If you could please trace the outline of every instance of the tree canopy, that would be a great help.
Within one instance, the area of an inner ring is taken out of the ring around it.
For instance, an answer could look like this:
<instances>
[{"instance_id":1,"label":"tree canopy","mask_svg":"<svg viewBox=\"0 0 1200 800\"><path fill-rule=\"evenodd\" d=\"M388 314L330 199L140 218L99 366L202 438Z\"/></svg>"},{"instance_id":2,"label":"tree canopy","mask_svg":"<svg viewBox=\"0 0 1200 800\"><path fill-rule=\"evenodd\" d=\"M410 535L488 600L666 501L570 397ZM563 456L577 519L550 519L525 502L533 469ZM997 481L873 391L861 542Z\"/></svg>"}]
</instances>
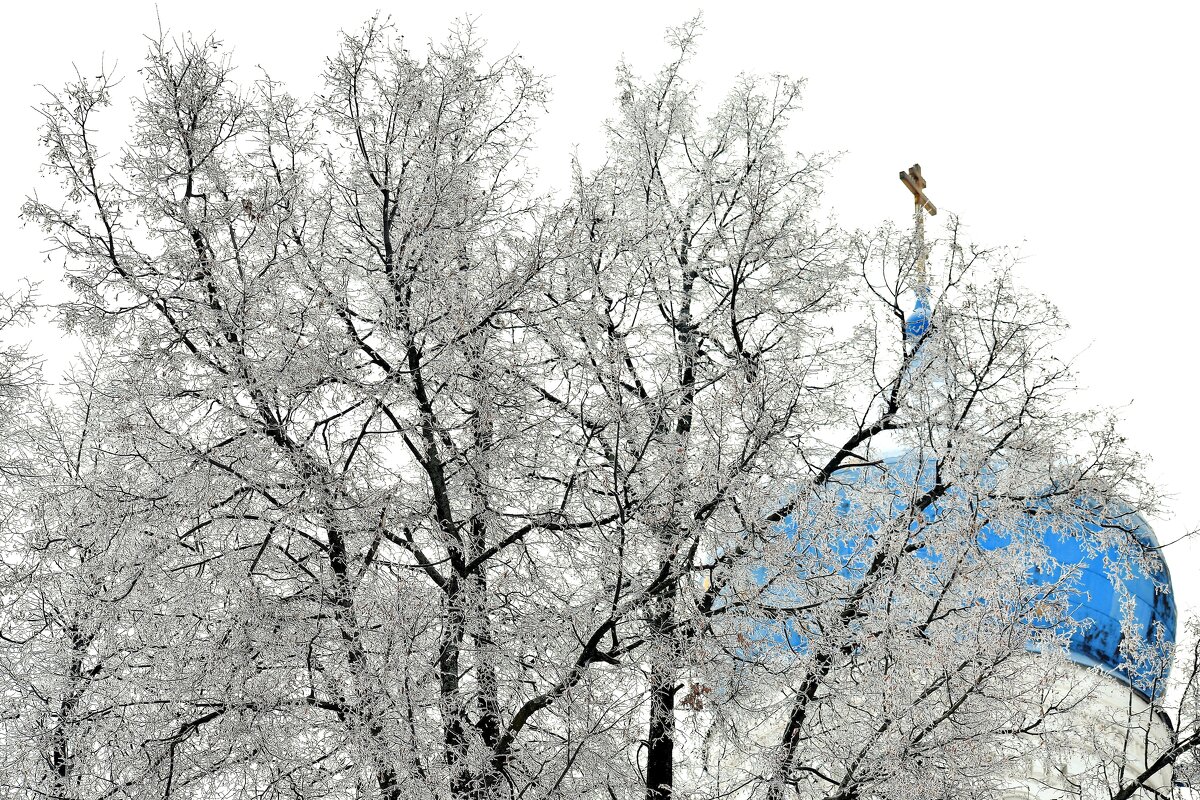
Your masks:
<instances>
[{"instance_id":1,"label":"tree canopy","mask_svg":"<svg viewBox=\"0 0 1200 800\"><path fill-rule=\"evenodd\" d=\"M116 77L77 78L41 107L47 170L58 180L21 209L64 257L73 299L58 310L84 348L60 392L32 386L22 352L0 352L6 424L19 421L4 461L4 566L0 578L0 783L9 797L502 798L824 798L995 797L1029 760L1072 747L1072 713L1099 684L1064 658L1072 627L1070 581L1030 582L1050 556L1027 522L1042 515L1091 515L1078 535L1085 551L1118 553L1112 574L1154 561L1129 516L1158 502L1109 416L1071 410L1072 372L1054 349L1064 324L1049 301L1022 291L1004 252L971 246L956 218L930 244L933 283L920 286L917 243L905 230L842 231L819 207L828 158L793 154L786 128L798 111L802 81L742 76L709 113L686 76L699 22L668 32L669 61L650 77L619 65L603 164L575 164L568 192L539 196L526 167L548 83L514 54L495 60L468 22L419 54L403 47L390 23L376 19L342 38L317 96L297 99L268 77L246 80L217 40L152 38L130 127L113 153L96 145ZM1181 721L1176 739L1110 755L1085 796L1134 791L1189 752L1196 734ZM1130 636L1123 652L1164 671L1170 648ZM915 290L929 288L932 323L914 336L905 329ZM1120 724L1149 737L1153 725L1132 711ZM983 541L985 529L1018 532L1001 544Z\"/></svg>"}]
</instances>

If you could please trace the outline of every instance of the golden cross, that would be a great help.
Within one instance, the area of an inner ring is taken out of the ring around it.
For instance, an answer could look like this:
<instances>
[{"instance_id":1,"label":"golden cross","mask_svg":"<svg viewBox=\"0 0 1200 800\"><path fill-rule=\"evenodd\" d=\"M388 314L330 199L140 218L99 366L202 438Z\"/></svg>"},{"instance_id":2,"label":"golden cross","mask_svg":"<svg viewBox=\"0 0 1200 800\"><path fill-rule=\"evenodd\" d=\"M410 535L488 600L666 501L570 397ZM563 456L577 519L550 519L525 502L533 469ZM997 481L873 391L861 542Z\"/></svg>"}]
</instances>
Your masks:
<instances>
[{"instance_id":1,"label":"golden cross","mask_svg":"<svg viewBox=\"0 0 1200 800\"><path fill-rule=\"evenodd\" d=\"M929 292L926 268L926 256L924 230L924 211L936 216L937 208L924 193L927 183L921 174L920 164L915 164L906 172L900 171L900 179L914 196L914 242L916 250L915 276L916 290L919 301L927 303L927 297Z\"/></svg>"},{"instance_id":2,"label":"golden cross","mask_svg":"<svg viewBox=\"0 0 1200 800\"><path fill-rule=\"evenodd\" d=\"M919 164L914 164L907 172L901 171L899 175L902 182L907 186L914 196L914 201L917 206L929 212L931 216L937 214L936 206L927 198L923 191L928 184L921 174L921 168Z\"/></svg>"}]
</instances>

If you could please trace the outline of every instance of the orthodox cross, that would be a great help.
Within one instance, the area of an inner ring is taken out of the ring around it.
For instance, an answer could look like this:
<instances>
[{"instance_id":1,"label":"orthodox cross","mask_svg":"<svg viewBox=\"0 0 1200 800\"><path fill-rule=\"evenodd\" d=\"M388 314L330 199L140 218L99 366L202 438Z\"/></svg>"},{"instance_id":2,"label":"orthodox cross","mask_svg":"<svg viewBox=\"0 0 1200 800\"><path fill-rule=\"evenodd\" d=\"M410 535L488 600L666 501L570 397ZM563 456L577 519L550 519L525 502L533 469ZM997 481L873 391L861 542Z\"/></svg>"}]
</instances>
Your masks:
<instances>
[{"instance_id":1,"label":"orthodox cross","mask_svg":"<svg viewBox=\"0 0 1200 800\"><path fill-rule=\"evenodd\" d=\"M927 292L926 257L924 238L924 212L928 211L931 216L937 214L937 208L924 193L927 183L921 173L921 168L919 164L915 164L907 171L901 171L899 175L901 180L914 196L914 213L915 243L917 251L916 272L917 293Z\"/></svg>"}]
</instances>

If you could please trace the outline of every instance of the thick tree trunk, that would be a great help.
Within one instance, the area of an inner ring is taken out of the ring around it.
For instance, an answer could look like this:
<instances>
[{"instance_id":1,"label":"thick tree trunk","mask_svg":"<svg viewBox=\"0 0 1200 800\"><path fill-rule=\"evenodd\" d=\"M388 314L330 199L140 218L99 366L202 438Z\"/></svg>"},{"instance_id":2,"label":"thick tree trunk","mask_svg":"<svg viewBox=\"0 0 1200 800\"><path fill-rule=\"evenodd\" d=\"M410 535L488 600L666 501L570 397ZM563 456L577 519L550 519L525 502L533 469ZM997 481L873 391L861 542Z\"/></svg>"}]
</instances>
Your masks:
<instances>
[{"instance_id":1,"label":"thick tree trunk","mask_svg":"<svg viewBox=\"0 0 1200 800\"><path fill-rule=\"evenodd\" d=\"M472 788L475 782L467 761L468 750L467 729L468 719L461 695L460 676L460 657L465 625L462 593L457 576L452 579L446 602L438 661L440 698L445 759L449 775L450 796L456 800L468 800L473 797Z\"/></svg>"},{"instance_id":2,"label":"thick tree trunk","mask_svg":"<svg viewBox=\"0 0 1200 800\"><path fill-rule=\"evenodd\" d=\"M75 771L74 754L70 745L70 735L71 719L85 691L87 681L99 672L101 666L97 663L92 669L84 670L84 659L93 637L83 633L73 624L67 631L71 647L71 653L62 697L50 737L49 766L50 770L51 796L55 800L71 800L75 795L72 786Z\"/></svg>"},{"instance_id":3,"label":"thick tree trunk","mask_svg":"<svg viewBox=\"0 0 1200 800\"><path fill-rule=\"evenodd\" d=\"M453 589L447 600L438 666L440 679L445 757L449 773L450 795L455 800L486 800L497 796L505 785L494 759L485 759L478 769L473 769L468 759L471 736L478 734L489 748L494 748L499 741L501 728L497 694L498 682L494 668L490 662L489 632L486 625L472 635L479 649L473 665L476 675L475 703L479 720L472 722L469 712L468 691L462 684L463 643L466 636L473 594L486 584L468 577L461 582L456 578L452 583ZM471 620L471 628L482 624L479 620ZM463 590L463 585L472 583L471 590Z\"/></svg>"},{"instance_id":4,"label":"thick tree trunk","mask_svg":"<svg viewBox=\"0 0 1200 800\"><path fill-rule=\"evenodd\" d=\"M490 504L489 499L493 475L495 395L483 366L487 361L488 341L486 331L481 331L464 344L472 364L470 390L471 410L469 415L472 444L468 484L471 506L469 533L469 564L486 552L489 543ZM499 682L495 659L497 654L489 609L489 588L486 562L475 565L463 582L468 592L468 629L475 645L474 655L476 727L486 746L496 755L503 725L499 699ZM477 781L477 800L501 797L508 785L501 773L503 760L492 757L481 766L482 773Z\"/></svg>"},{"instance_id":5,"label":"thick tree trunk","mask_svg":"<svg viewBox=\"0 0 1200 800\"><path fill-rule=\"evenodd\" d=\"M674 789L675 697L677 691L675 671L669 664L659 663L652 668L650 676L650 704L647 743L646 782L646 800L670 800Z\"/></svg>"},{"instance_id":6,"label":"thick tree trunk","mask_svg":"<svg viewBox=\"0 0 1200 800\"><path fill-rule=\"evenodd\" d=\"M655 591L656 596L650 607L649 629L654 645L651 651L651 667L649 677L649 710L646 741L646 800L671 800L674 788L675 699L678 688L678 633L676 629L676 599L678 584L672 559L664 557L660 564L661 585ZM660 538L664 556L669 556L672 542L677 536L667 534Z\"/></svg>"},{"instance_id":7,"label":"thick tree trunk","mask_svg":"<svg viewBox=\"0 0 1200 800\"><path fill-rule=\"evenodd\" d=\"M680 355L680 407L668 447L674 450L671 456L669 521L659 533L659 587L654 591L657 596L651 605L650 632L657 645L657 654L652 659L649 681L650 705L647 732L646 800L671 800L674 787L675 701L678 666L678 639L676 605L678 588L677 551L684 537L684 528L678 524L678 515L684 507L686 471L696 389L697 343L691 317L692 294L697 274L688 262L689 234L686 228L678 252L679 264L683 272L682 299L674 326L678 337Z\"/></svg>"},{"instance_id":8,"label":"thick tree trunk","mask_svg":"<svg viewBox=\"0 0 1200 800\"><path fill-rule=\"evenodd\" d=\"M335 619L346 650L346 657L350 680L351 707L345 718L352 731L363 734L373 750L370 754L380 795L383 800L400 800L399 778L380 716L378 693L382 692L382 686L371 675L356 613L344 533L332 524L328 531Z\"/></svg>"}]
</instances>

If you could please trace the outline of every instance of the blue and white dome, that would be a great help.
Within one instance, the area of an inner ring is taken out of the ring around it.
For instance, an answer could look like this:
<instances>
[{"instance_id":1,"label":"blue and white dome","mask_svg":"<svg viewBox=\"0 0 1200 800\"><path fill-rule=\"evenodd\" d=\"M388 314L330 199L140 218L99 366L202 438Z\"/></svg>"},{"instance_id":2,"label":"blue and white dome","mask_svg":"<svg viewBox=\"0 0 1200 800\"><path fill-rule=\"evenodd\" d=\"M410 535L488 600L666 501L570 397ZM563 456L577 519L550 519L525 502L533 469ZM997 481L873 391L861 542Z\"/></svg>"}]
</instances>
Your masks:
<instances>
[{"instance_id":1,"label":"blue and white dome","mask_svg":"<svg viewBox=\"0 0 1200 800\"><path fill-rule=\"evenodd\" d=\"M1141 516L1118 507L1076 504L1071 512L1053 511L1035 499L1014 514L997 515L984 504L974 508L954 489L923 513L929 523L953 506L957 515L969 508L979 523L962 527L976 530L981 551L997 550L1019 541L1046 555L1029 564L1026 577L1031 586L1047 586L1047 597L1066 609L1067 617L1055 623L1063 634L1069 631L1068 656L1081 665L1100 668L1125 681L1146 698L1163 692L1176 631L1176 610L1168 570L1152 530ZM885 459L880 466L839 470L822 507L833 501L832 514L808 509L789 516L779 528L800 548L823 565L819 568L853 584L864 576L876 545L874 540L889 521L907 516L907 499L933 486L932 461L917 475L917 459L908 455ZM802 620L782 627L764 626L762 636L802 653L807 647ZM767 591L763 602L790 605L796 599L769 586L767 570L763 566L753 571L752 580ZM917 549L912 556L934 563L942 557L932 549ZM1007 525L996 522L998 516L1011 521Z\"/></svg>"},{"instance_id":2,"label":"blue and white dome","mask_svg":"<svg viewBox=\"0 0 1200 800\"><path fill-rule=\"evenodd\" d=\"M1088 666L1098 666L1129 681L1135 689L1148 696L1162 693L1169 669L1169 649L1175 642L1177 613L1169 572L1152 529L1139 514L1129 513L1117 521L1143 550L1139 559L1120 552L1115 544L1097 552L1084 543L1101 532L1103 522L1088 512L1071 519L1060 516L1050 520L1037 530L1052 558L1049 568L1031 572L1030 581L1052 584L1067 576L1074 600L1071 616L1079 625L1070 638L1069 653L1075 661ZM1143 649L1146 659L1139 660L1123 654L1126 635L1132 638L1133 650Z\"/></svg>"}]
</instances>

